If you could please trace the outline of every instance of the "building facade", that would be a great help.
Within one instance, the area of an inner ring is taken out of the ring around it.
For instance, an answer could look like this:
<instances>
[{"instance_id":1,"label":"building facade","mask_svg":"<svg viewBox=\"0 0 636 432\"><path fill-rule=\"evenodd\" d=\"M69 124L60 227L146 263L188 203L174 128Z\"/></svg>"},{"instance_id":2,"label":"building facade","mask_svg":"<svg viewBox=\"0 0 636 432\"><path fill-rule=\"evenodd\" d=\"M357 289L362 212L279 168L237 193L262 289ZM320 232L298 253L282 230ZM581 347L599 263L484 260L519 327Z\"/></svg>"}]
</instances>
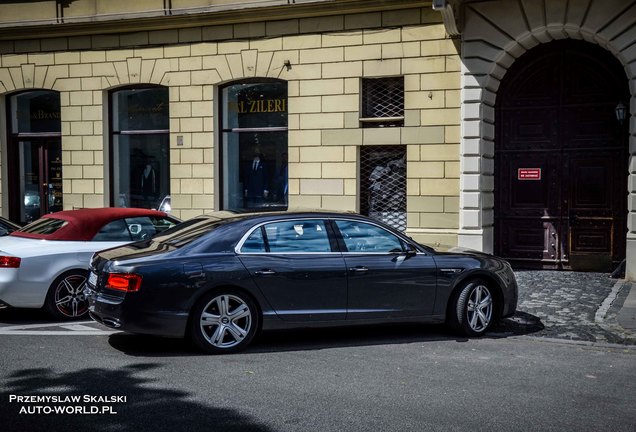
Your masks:
<instances>
[{"instance_id":1,"label":"building facade","mask_svg":"<svg viewBox=\"0 0 636 432\"><path fill-rule=\"evenodd\" d=\"M636 8L617 0L426 1L268 0L239 3L233 0L74 1L17 1L0 4L0 133L2 214L25 223L44 212L81 207L120 206L160 207L169 201L174 215L185 218L223 208L274 209L297 207L360 211L385 221L424 243L458 245L500 254L523 266L607 271L627 257L627 276L633 278L636 271L632 162L631 122Z\"/></svg>"}]
</instances>

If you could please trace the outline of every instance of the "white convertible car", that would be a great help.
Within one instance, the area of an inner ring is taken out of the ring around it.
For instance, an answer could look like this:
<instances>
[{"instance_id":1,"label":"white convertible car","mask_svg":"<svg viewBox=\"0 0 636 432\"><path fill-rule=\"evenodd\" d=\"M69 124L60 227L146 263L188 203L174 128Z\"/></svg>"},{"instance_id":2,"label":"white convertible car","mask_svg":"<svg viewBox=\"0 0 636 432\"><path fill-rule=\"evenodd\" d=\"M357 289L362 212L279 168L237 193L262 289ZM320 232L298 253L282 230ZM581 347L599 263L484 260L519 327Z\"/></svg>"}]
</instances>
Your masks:
<instances>
[{"instance_id":1,"label":"white convertible car","mask_svg":"<svg viewBox=\"0 0 636 432\"><path fill-rule=\"evenodd\" d=\"M43 307L57 319L74 319L84 316L88 309L84 291L89 261L94 252L134 241L143 240L174 226L181 221L162 211L132 208L100 208L63 211L46 215L19 230L0 238L0 305L22 308L38 308Z\"/></svg>"}]
</instances>

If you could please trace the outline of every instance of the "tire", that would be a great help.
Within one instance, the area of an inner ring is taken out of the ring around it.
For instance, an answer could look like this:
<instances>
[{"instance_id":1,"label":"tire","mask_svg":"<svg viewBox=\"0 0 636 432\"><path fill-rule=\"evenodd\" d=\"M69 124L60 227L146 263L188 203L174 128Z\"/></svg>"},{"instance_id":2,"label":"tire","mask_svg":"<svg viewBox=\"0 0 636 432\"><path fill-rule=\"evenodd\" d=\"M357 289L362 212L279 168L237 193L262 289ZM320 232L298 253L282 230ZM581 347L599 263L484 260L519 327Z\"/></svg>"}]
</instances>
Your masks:
<instances>
[{"instance_id":1,"label":"tire","mask_svg":"<svg viewBox=\"0 0 636 432\"><path fill-rule=\"evenodd\" d=\"M260 316L257 306L251 297L237 290L227 289L206 294L193 308L190 321L190 337L197 347L206 352L212 354L233 353L241 350L248 346L258 331L260 320Z\"/></svg>"},{"instance_id":2,"label":"tire","mask_svg":"<svg viewBox=\"0 0 636 432\"><path fill-rule=\"evenodd\" d=\"M495 316L495 298L493 297L492 290L484 280L473 280L468 282L460 288L452 298L448 308L449 310L448 322L453 329L463 335L471 337L478 337L484 335L492 324Z\"/></svg>"},{"instance_id":3,"label":"tire","mask_svg":"<svg viewBox=\"0 0 636 432\"><path fill-rule=\"evenodd\" d=\"M48 291L45 303L45 308L50 315L59 320L73 320L82 318L87 316L88 308L88 300L84 293L87 276L87 270L72 270L61 275L53 282Z\"/></svg>"}]
</instances>

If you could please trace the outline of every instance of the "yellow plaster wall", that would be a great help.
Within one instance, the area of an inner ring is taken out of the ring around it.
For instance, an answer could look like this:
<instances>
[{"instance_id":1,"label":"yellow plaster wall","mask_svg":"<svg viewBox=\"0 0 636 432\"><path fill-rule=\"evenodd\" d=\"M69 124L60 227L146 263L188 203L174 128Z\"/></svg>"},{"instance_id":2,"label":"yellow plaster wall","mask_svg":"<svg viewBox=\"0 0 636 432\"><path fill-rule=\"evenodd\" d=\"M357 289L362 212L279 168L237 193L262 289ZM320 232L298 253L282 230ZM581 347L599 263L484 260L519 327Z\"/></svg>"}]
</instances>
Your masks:
<instances>
[{"instance_id":1,"label":"yellow plaster wall","mask_svg":"<svg viewBox=\"0 0 636 432\"><path fill-rule=\"evenodd\" d=\"M352 210L358 210L359 147L370 145L407 145L408 232L415 238L430 243L456 243L459 208L459 100L460 78L457 46L447 38L441 21L393 28L363 28L240 40L179 42L179 33L171 30L127 35L142 46L108 48L111 35L91 37L88 48L0 55L0 91L5 94L31 88L59 90L62 103L64 202L65 208L107 205L105 185L106 172L104 142L108 142L107 121L102 117L108 90L121 86L139 84L158 84L170 88L170 161L172 205L176 216L186 218L215 209L215 188L220 185L215 178L215 90L218 85L250 77L276 78L288 81L290 206ZM403 75L405 79L405 126L400 128L361 129L359 121L360 78ZM375 15L365 13L356 20L341 16L306 21L304 27L332 28L335 22L375 22ZM416 9L403 13L424 17L431 21L436 17L431 10ZM152 39L168 41L160 45L143 45ZM387 19L397 19L393 13Z\"/></svg>"}]
</instances>

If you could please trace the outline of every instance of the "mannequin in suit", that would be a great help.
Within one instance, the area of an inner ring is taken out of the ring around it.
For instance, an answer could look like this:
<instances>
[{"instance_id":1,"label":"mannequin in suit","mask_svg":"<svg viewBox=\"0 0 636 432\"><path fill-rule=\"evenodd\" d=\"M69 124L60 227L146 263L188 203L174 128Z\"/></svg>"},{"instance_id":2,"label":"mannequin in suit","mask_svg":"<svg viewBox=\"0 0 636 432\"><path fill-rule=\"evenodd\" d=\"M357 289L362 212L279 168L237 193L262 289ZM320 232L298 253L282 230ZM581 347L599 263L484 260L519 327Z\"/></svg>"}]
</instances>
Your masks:
<instances>
[{"instance_id":1,"label":"mannequin in suit","mask_svg":"<svg viewBox=\"0 0 636 432\"><path fill-rule=\"evenodd\" d=\"M274 198L276 202L281 203L287 204L288 184L288 154L283 152L282 159L280 165L276 171L275 182Z\"/></svg>"},{"instance_id":2,"label":"mannequin in suit","mask_svg":"<svg viewBox=\"0 0 636 432\"><path fill-rule=\"evenodd\" d=\"M269 193L267 172L260 153L256 153L249 165L245 167L244 176L244 185L245 207L248 208L256 208L262 206Z\"/></svg>"},{"instance_id":3,"label":"mannequin in suit","mask_svg":"<svg viewBox=\"0 0 636 432\"><path fill-rule=\"evenodd\" d=\"M150 163L147 163L144 168L141 175L141 192L144 199L150 204L152 204L156 198L157 191L156 186L156 174L154 169Z\"/></svg>"}]
</instances>

